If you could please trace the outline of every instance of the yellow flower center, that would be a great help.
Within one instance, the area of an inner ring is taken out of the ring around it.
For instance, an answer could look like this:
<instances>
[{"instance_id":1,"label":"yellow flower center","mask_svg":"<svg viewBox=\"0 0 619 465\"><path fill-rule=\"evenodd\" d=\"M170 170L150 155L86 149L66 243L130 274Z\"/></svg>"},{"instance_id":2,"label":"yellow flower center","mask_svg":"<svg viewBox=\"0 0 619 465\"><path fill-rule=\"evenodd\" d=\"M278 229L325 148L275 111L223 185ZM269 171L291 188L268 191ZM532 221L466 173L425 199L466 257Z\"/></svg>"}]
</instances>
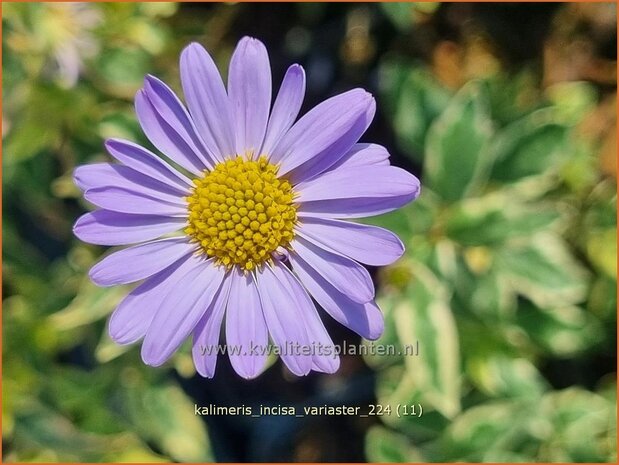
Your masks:
<instances>
[{"instance_id":1,"label":"yellow flower center","mask_svg":"<svg viewBox=\"0 0 619 465\"><path fill-rule=\"evenodd\" d=\"M271 254L279 247L287 247L294 236L293 230L297 217L293 199L292 185L286 180L277 178L277 166L270 164L264 156L256 160L248 160L240 156L216 165L212 171L206 172L203 178L193 179L194 186L188 199L188 225L185 230L186 234L199 243L204 253L211 257L216 257L218 263L228 267L236 265L245 270L251 270L271 259Z\"/></svg>"}]
</instances>

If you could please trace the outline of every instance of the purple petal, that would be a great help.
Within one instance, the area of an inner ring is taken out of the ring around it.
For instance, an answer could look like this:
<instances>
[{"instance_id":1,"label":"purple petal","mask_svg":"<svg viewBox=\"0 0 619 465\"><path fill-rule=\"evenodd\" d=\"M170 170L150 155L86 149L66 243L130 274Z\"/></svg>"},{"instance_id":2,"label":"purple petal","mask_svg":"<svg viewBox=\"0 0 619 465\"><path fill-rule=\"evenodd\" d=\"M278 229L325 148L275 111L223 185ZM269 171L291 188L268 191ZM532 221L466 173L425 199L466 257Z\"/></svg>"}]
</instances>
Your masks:
<instances>
[{"instance_id":1,"label":"purple petal","mask_svg":"<svg viewBox=\"0 0 619 465\"><path fill-rule=\"evenodd\" d=\"M180 69L183 91L191 115L207 148L221 158L230 157L235 154L235 139L233 119L228 97L223 82L215 64L206 50L200 44L192 43L183 50L180 60Z\"/></svg>"},{"instance_id":2,"label":"purple petal","mask_svg":"<svg viewBox=\"0 0 619 465\"><path fill-rule=\"evenodd\" d=\"M313 178L324 172L328 171L343 157L345 157L361 136L367 129L374 117L376 108L374 100L371 98L371 102L364 115L358 118L352 126L346 131L342 133L337 141L321 152L292 171L289 175L290 179L295 183L302 182Z\"/></svg>"},{"instance_id":3,"label":"purple petal","mask_svg":"<svg viewBox=\"0 0 619 465\"><path fill-rule=\"evenodd\" d=\"M276 346L280 348L282 359L291 372L299 376L306 375L311 370L312 362L311 352L304 355L303 350L310 350L310 341L305 327L303 313L309 310L305 307L300 307L296 304L294 291L286 286L286 282L280 281L274 272L269 266L263 266L256 274L256 279L264 316L271 338ZM280 263L276 261L273 267L283 267Z\"/></svg>"},{"instance_id":4,"label":"purple petal","mask_svg":"<svg viewBox=\"0 0 619 465\"><path fill-rule=\"evenodd\" d=\"M398 237L388 230L378 227L337 220L320 218L301 218L298 229L298 233L316 245L334 252L338 252L352 259L369 265L380 266L391 264L401 257L404 252L404 246Z\"/></svg>"},{"instance_id":5,"label":"purple petal","mask_svg":"<svg viewBox=\"0 0 619 465\"><path fill-rule=\"evenodd\" d=\"M297 211L300 217L338 218L345 219L360 218L378 215L392 211L399 208L413 200L417 196L406 195L386 198L365 198L316 201L304 203L300 205Z\"/></svg>"},{"instance_id":6,"label":"purple petal","mask_svg":"<svg viewBox=\"0 0 619 465\"><path fill-rule=\"evenodd\" d=\"M362 166L344 170L340 169L325 173L309 181L297 185L295 189L299 194L297 200L300 204L299 214L303 216L318 216L342 218L350 218L374 215L398 208L416 198L420 191L420 183L416 177L402 169L391 166Z\"/></svg>"},{"instance_id":7,"label":"purple petal","mask_svg":"<svg viewBox=\"0 0 619 465\"><path fill-rule=\"evenodd\" d=\"M254 38L244 37L239 42L231 58L228 79L228 93L235 126L236 142L236 154L242 154L249 152L257 156L263 141L269 116L272 89L271 72L268 54L263 43Z\"/></svg>"},{"instance_id":8,"label":"purple petal","mask_svg":"<svg viewBox=\"0 0 619 465\"><path fill-rule=\"evenodd\" d=\"M198 155L204 164L208 169L212 169L216 163L223 160L218 153L211 153L205 146L197 130L193 121L187 111L174 92L163 82L152 75L148 75L145 79L144 89L148 98L162 118L171 126L193 152Z\"/></svg>"},{"instance_id":9,"label":"purple petal","mask_svg":"<svg viewBox=\"0 0 619 465\"><path fill-rule=\"evenodd\" d=\"M124 213L187 217L187 204L180 198L160 198L161 196L154 192L139 186L130 189L123 187L106 186L87 190L84 194L84 198L95 205L104 209Z\"/></svg>"},{"instance_id":10,"label":"purple petal","mask_svg":"<svg viewBox=\"0 0 619 465\"><path fill-rule=\"evenodd\" d=\"M338 370L340 363L339 356L331 339L319 316L314 304L303 286L288 268L276 260L273 268L273 272L278 280L291 291L292 300L291 305L296 308L303 309L300 313L310 341L316 349L312 352L312 369L318 371L329 373L333 373Z\"/></svg>"},{"instance_id":11,"label":"purple petal","mask_svg":"<svg viewBox=\"0 0 619 465\"><path fill-rule=\"evenodd\" d=\"M298 194L297 201L300 203L313 201L337 199L388 197L394 197L402 195L415 195L419 189L419 181L411 174L400 168L389 166L362 166L343 170L338 170L325 173L314 179L297 185L295 189Z\"/></svg>"},{"instance_id":12,"label":"purple petal","mask_svg":"<svg viewBox=\"0 0 619 465\"><path fill-rule=\"evenodd\" d=\"M300 65L294 64L288 68L275 101L269 120L265 137L260 153L269 155L275 146L286 132L294 123L299 113L304 98L306 82L304 69Z\"/></svg>"},{"instance_id":13,"label":"purple petal","mask_svg":"<svg viewBox=\"0 0 619 465\"><path fill-rule=\"evenodd\" d=\"M73 173L73 179L75 184L83 191L93 188L109 185L116 185L121 177L114 165L107 163L97 163L78 166Z\"/></svg>"},{"instance_id":14,"label":"purple petal","mask_svg":"<svg viewBox=\"0 0 619 465\"><path fill-rule=\"evenodd\" d=\"M337 321L363 337L372 340L379 338L384 328L384 321L382 313L373 301L362 304L355 302L337 290L321 275L320 271L316 270L296 254L292 253L290 257L294 272L298 275L302 283L322 308L326 311Z\"/></svg>"},{"instance_id":15,"label":"purple petal","mask_svg":"<svg viewBox=\"0 0 619 465\"><path fill-rule=\"evenodd\" d=\"M178 269L188 257L184 257L151 277L131 291L120 303L112 315L109 322L109 335L117 344L131 344L144 337L163 299L171 289L175 287L179 279Z\"/></svg>"},{"instance_id":16,"label":"purple petal","mask_svg":"<svg viewBox=\"0 0 619 465\"><path fill-rule=\"evenodd\" d=\"M378 144L362 143L357 143L342 157L327 170L329 171L333 171L337 169L346 169L363 166L389 166L389 159L390 155L386 148Z\"/></svg>"},{"instance_id":17,"label":"purple petal","mask_svg":"<svg viewBox=\"0 0 619 465\"><path fill-rule=\"evenodd\" d=\"M253 378L259 375L264 368L268 353L268 333L262 310L257 287L252 273L243 274L239 269L235 267L230 276L232 283L226 311L226 323L225 328L228 353L232 366L239 375L247 379Z\"/></svg>"},{"instance_id":18,"label":"purple petal","mask_svg":"<svg viewBox=\"0 0 619 465\"><path fill-rule=\"evenodd\" d=\"M151 240L180 229L186 224L186 220L182 218L176 218L152 215L136 215L113 212L105 210L98 210L93 212L86 213L77 220L73 228L74 234L84 242L100 245L123 245L137 243Z\"/></svg>"},{"instance_id":19,"label":"purple petal","mask_svg":"<svg viewBox=\"0 0 619 465\"><path fill-rule=\"evenodd\" d=\"M185 237L174 237L138 245L115 252L101 260L90 269L89 276L94 283L99 286L110 286L135 282L152 276L195 250L196 245L189 243Z\"/></svg>"},{"instance_id":20,"label":"purple petal","mask_svg":"<svg viewBox=\"0 0 619 465\"><path fill-rule=\"evenodd\" d=\"M74 172L74 181L81 188L86 191L106 187L115 187L143 193L159 199L174 203L182 202L181 199L189 193L183 192L178 189L156 179L152 178L123 165L102 163L96 164L83 165L76 168Z\"/></svg>"},{"instance_id":21,"label":"purple petal","mask_svg":"<svg viewBox=\"0 0 619 465\"><path fill-rule=\"evenodd\" d=\"M223 320L231 286L231 280L229 276L226 276L219 291L194 330L193 337L192 353L194 364L198 373L204 377L211 378L214 376L218 353L222 320Z\"/></svg>"},{"instance_id":22,"label":"purple petal","mask_svg":"<svg viewBox=\"0 0 619 465\"><path fill-rule=\"evenodd\" d=\"M274 163L280 163L280 175L285 174L313 159L311 170L320 165L324 170L333 164L350 149L364 131L368 124L368 113L375 105L372 96L361 89L355 89L326 100L311 110L292 126L288 132L284 135L274 149L271 158ZM308 179L300 173L301 179Z\"/></svg>"},{"instance_id":23,"label":"purple petal","mask_svg":"<svg viewBox=\"0 0 619 465\"><path fill-rule=\"evenodd\" d=\"M193 186L192 181L183 174L171 167L160 158L145 148L126 140L116 139L108 139L105 144L108 151L112 156L125 165L137 171L160 181L181 190L183 192L188 192L189 188Z\"/></svg>"},{"instance_id":24,"label":"purple petal","mask_svg":"<svg viewBox=\"0 0 619 465\"><path fill-rule=\"evenodd\" d=\"M337 289L355 301L361 303L368 302L374 298L374 286L368 271L361 265L348 258L321 248L302 238L297 236L292 243L292 247L295 253L299 255L303 260L315 269L329 282Z\"/></svg>"},{"instance_id":25,"label":"purple petal","mask_svg":"<svg viewBox=\"0 0 619 465\"><path fill-rule=\"evenodd\" d=\"M158 310L147 332L142 346L141 355L144 362L149 365L158 366L164 363L177 349L188 335L192 332L210 304L220 287L225 273L222 267L215 265L214 259L205 260L202 256L192 255L182 266L177 273L182 274L177 286L164 297Z\"/></svg>"},{"instance_id":26,"label":"purple petal","mask_svg":"<svg viewBox=\"0 0 619 465\"><path fill-rule=\"evenodd\" d=\"M192 147L187 144L166 118L167 115L160 114L148 97L144 90L140 90L136 93L135 100L135 107L137 116L143 131L156 148L176 163L192 173L196 175L200 175L206 167L204 161L195 152Z\"/></svg>"}]
</instances>

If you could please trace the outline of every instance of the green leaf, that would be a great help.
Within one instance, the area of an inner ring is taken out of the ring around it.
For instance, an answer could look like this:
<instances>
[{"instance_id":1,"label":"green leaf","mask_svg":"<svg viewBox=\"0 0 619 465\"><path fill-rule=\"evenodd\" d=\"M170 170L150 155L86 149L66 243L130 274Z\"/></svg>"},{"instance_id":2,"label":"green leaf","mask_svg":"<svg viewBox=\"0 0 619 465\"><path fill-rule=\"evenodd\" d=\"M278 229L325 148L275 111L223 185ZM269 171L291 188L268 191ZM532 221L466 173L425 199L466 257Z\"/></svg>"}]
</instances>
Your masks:
<instances>
[{"instance_id":1,"label":"green leaf","mask_svg":"<svg viewBox=\"0 0 619 465\"><path fill-rule=\"evenodd\" d=\"M421 402L433 407L447 417L453 417L460 409L460 375L458 337L453 317L448 302L449 297L446 289L430 270L417 262L413 267L414 277L407 290L408 300L397 305L393 313L400 342L403 346L408 344L413 345L419 341L420 351L419 356L405 356L405 366L410 378L423 398Z\"/></svg>"},{"instance_id":2,"label":"green leaf","mask_svg":"<svg viewBox=\"0 0 619 465\"><path fill-rule=\"evenodd\" d=\"M494 255L492 251L484 247L474 247L465 249L463 256L457 262L457 273L454 279L455 294L461 307L482 318L488 323L495 324L505 321L509 321L516 307L516 295L505 278L499 273L493 265Z\"/></svg>"},{"instance_id":3,"label":"green leaf","mask_svg":"<svg viewBox=\"0 0 619 465\"><path fill-rule=\"evenodd\" d=\"M101 369L88 371L72 367L57 366L52 368L51 372L45 374L48 394L61 411L74 419L74 425L83 431L102 434L121 433L125 431L125 425L121 424L113 411L106 404L110 394L117 386L115 379L116 373L108 369Z\"/></svg>"},{"instance_id":4,"label":"green leaf","mask_svg":"<svg viewBox=\"0 0 619 465\"><path fill-rule=\"evenodd\" d=\"M577 307L572 306L541 310L529 302L522 302L518 309L517 320L518 324L535 343L545 350L557 356L565 357L577 354L603 341L603 334L599 322L589 313Z\"/></svg>"},{"instance_id":5,"label":"green leaf","mask_svg":"<svg viewBox=\"0 0 619 465\"><path fill-rule=\"evenodd\" d=\"M498 73L484 81L488 92L489 104L491 109L492 119L501 127L514 121L524 116L540 106L544 103L541 93L538 87L539 78L535 72L529 68L525 68L516 74L503 72Z\"/></svg>"},{"instance_id":6,"label":"green leaf","mask_svg":"<svg viewBox=\"0 0 619 465\"><path fill-rule=\"evenodd\" d=\"M605 322L614 326L617 318L617 280L609 278L605 276L598 276L592 284L587 303L587 310Z\"/></svg>"},{"instance_id":7,"label":"green leaf","mask_svg":"<svg viewBox=\"0 0 619 465\"><path fill-rule=\"evenodd\" d=\"M163 461L161 457L156 455L132 433L126 432L119 434L94 434L81 430L68 418L63 416L46 406L35 401L31 401L29 405L25 406L20 413L12 443L12 457L15 462L50 462L71 463L82 462L90 463L113 462L158 462Z\"/></svg>"},{"instance_id":8,"label":"green leaf","mask_svg":"<svg viewBox=\"0 0 619 465\"><path fill-rule=\"evenodd\" d=\"M591 231L587 239L587 255L594 266L600 271L609 277L617 279L617 228L609 228L604 230Z\"/></svg>"},{"instance_id":9,"label":"green leaf","mask_svg":"<svg viewBox=\"0 0 619 465\"><path fill-rule=\"evenodd\" d=\"M586 295L588 280L588 275L570 254L566 245L561 239L552 234L539 233L523 243L514 244L499 251L496 256L497 268L508 280L510 284L516 291L530 299L541 307L550 308L582 302Z\"/></svg>"},{"instance_id":10,"label":"green leaf","mask_svg":"<svg viewBox=\"0 0 619 465\"><path fill-rule=\"evenodd\" d=\"M605 462L613 456L616 445L616 419L615 404L594 393L576 388L560 391L550 391L540 398L491 402L471 408L455 419L445 432L439 443L441 454L440 461L463 461L467 462L502 461L502 457L508 458L513 457L514 461L541 462Z\"/></svg>"},{"instance_id":11,"label":"green leaf","mask_svg":"<svg viewBox=\"0 0 619 465\"><path fill-rule=\"evenodd\" d=\"M507 126L497 134L491 150L494 161L491 178L503 182L512 182L528 176L539 175L556 166L559 159L568 152L567 139L568 127L563 124L556 111L552 108L544 108L536 111Z\"/></svg>"},{"instance_id":12,"label":"green leaf","mask_svg":"<svg viewBox=\"0 0 619 465\"><path fill-rule=\"evenodd\" d=\"M370 428L367 433L365 446L367 461L372 462L393 463L422 462L423 458L419 452L412 445L410 439L403 435L389 430L382 426L377 425Z\"/></svg>"},{"instance_id":13,"label":"green leaf","mask_svg":"<svg viewBox=\"0 0 619 465\"><path fill-rule=\"evenodd\" d=\"M428 129L433 120L443 111L449 101L449 92L439 84L429 71L422 68L414 68L402 62L386 62L381 68L379 77L380 81L381 92L385 97L388 114L393 115L393 125L397 138L397 143L407 156L419 161L423 160L423 150Z\"/></svg>"},{"instance_id":14,"label":"green leaf","mask_svg":"<svg viewBox=\"0 0 619 465\"><path fill-rule=\"evenodd\" d=\"M587 203L590 205L583 222L587 228L596 229L616 228L617 224L617 186L615 181L601 181L595 188L591 194L587 199Z\"/></svg>"},{"instance_id":15,"label":"green leaf","mask_svg":"<svg viewBox=\"0 0 619 465\"><path fill-rule=\"evenodd\" d=\"M123 48L107 49L100 57L98 70L101 74L111 85L119 87L124 92L141 87L144 76L148 71L150 60L147 53L139 49Z\"/></svg>"},{"instance_id":16,"label":"green leaf","mask_svg":"<svg viewBox=\"0 0 619 465\"><path fill-rule=\"evenodd\" d=\"M441 277L450 282L456 279L457 271L457 266L458 252L456 249L456 244L452 241L443 238L439 238L434 243L430 244L431 250L428 258L425 262L428 266L437 276Z\"/></svg>"},{"instance_id":17,"label":"green leaf","mask_svg":"<svg viewBox=\"0 0 619 465\"><path fill-rule=\"evenodd\" d=\"M398 388L403 382L408 380L403 364L400 363L384 366L378 373L376 384L376 394L378 402L384 405L394 405L397 401L401 400L406 403L411 402L411 393L414 400L418 400L416 396L416 391L412 392L409 388L406 389L405 397L401 398L398 394ZM385 417L383 421L388 422L393 421L393 417Z\"/></svg>"},{"instance_id":18,"label":"green leaf","mask_svg":"<svg viewBox=\"0 0 619 465\"><path fill-rule=\"evenodd\" d=\"M548 393L539 405L540 412L553 424L553 434L544 450L544 456L539 458L543 461L554 462L558 461L571 462L606 462L610 454L616 454L616 399L613 403L598 394L578 388L571 388L561 391Z\"/></svg>"},{"instance_id":19,"label":"green leaf","mask_svg":"<svg viewBox=\"0 0 619 465\"><path fill-rule=\"evenodd\" d=\"M438 119L435 120L429 130L426 141L426 151L424 161L424 183L445 201L454 201L474 193L480 186L489 168L491 160L488 156L487 147L493 132L485 99L480 86L474 82L468 84L461 89Z\"/></svg>"},{"instance_id":20,"label":"green leaf","mask_svg":"<svg viewBox=\"0 0 619 465\"><path fill-rule=\"evenodd\" d=\"M363 340L363 344L368 347L367 355L364 357L369 366L376 368L389 366L401 362L401 357L376 352L369 349L372 345L392 346L396 346L398 343L397 333L393 316L394 307L398 301L398 297L391 295L383 295L378 297L376 301L378 306L383 312L385 324L383 332L379 339L375 341Z\"/></svg>"},{"instance_id":21,"label":"green leaf","mask_svg":"<svg viewBox=\"0 0 619 465\"><path fill-rule=\"evenodd\" d=\"M378 373L376 384L376 393L379 404L391 407L393 413L380 417L384 423L405 433L410 437L416 438L419 443L435 439L443 431L450 420L431 408L429 404L422 404L423 412L422 416L397 415L396 410L398 405L418 406L423 400L415 379L415 374L407 371L403 364L399 364L382 368ZM429 461L433 459L426 457Z\"/></svg>"},{"instance_id":22,"label":"green leaf","mask_svg":"<svg viewBox=\"0 0 619 465\"><path fill-rule=\"evenodd\" d=\"M207 434L204 424L199 416L194 415L194 404L187 397L179 387L171 384L163 386L140 383L136 383L128 388L126 392L127 412L137 431L143 437L158 444L166 454L176 461L183 462L211 462L213 459Z\"/></svg>"},{"instance_id":23,"label":"green leaf","mask_svg":"<svg viewBox=\"0 0 619 465\"><path fill-rule=\"evenodd\" d=\"M153 18L160 17L167 17L171 16L176 13L178 8L178 4L173 2L146 2L138 4L141 11L147 16Z\"/></svg>"},{"instance_id":24,"label":"green leaf","mask_svg":"<svg viewBox=\"0 0 619 465\"><path fill-rule=\"evenodd\" d=\"M411 229L413 234L424 234L430 231L436 222L436 218L439 213L440 200L429 190L424 190L421 194L414 202L408 204L399 210L405 211L408 217Z\"/></svg>"},{"instance_id":25,"label":"green leaf","mask_svg":"<svg viewBox=\"0 0 619 465\"><path fill-rule=\"evenodd\" d=\"M141 130L133 111L114 111L102 117L99 123L99 134L102 139L115 138L123 138L131 140L138 140L142 137Z\"/></svg>"},{"instance_id":26,"label":"green leaf","mask_svg":"<svg viewBox=\"0 0 619 465\"><path fill-rule=\"evenodd\" d=\"M122 345L118 344L111 339L107 331L104 331L95 349L95 353L94 353L96 360L100 363L106 363L114 359L132 349L132 345Z\"/></svg>"},{"instance_id":27,"label":"green leaf","mask_svg":"<svg viewBox=\"0 0 619 465\"><path fill-rule=\"evenodd\" d=\"M399 29L403 31L407 31L414 27L414 26L423 16L418 15L418 13L425 14L425 15L432 14L440 6L440 2L387 2L379 4L386 15L395 25Z\"/></svg>"},{"instance_id":28,"label":"green leaf","mask_svg":"<svg viewBox=\"0 0 619 465\"><path fill-rule=\"evenodd\" d=\"M167 41L167 35L163 29L157 24L153 24L151 20L147 19L142 20L137 20L132 23L130 28L127 32L127 36L131 38L132 41L140 46L144 50L153 55L159 55L163 50ZM175 7L174 3L172 6Z\"/></svg>"},{"instance_id":29,"label":"green leaf","mask_svg":"<svg viewBox=\"0 0 619 465\"><path fill-rule=\"evenodd\" d=\"M545 90L550 100L555 106L560 117L565 121L575 124L582 120L583 117L593 110L598 99L595 88L591 83L583 81L570 81L566 82L561 82L554 84Z\"/></svg>"},{"instance_id":30,"label":"green leaf","mask_svg":"<svg viewBox=\"0 0 619 465\"><path fill-rule=\"evenodd\" d=\"M442 461L446 458L452 461L479 462L487 454L492 451L496 453L503 451L517 452L517 444L521 444L523 440L526 441L527 446L532 445L527 433L529 409L525 404L515 402L511 401L497 401L484 404L469 409L455 419L447 429L441 441L441 447L445 456Z\"/></svg>"},{"instance_id":31,"label":"green leaf","mask_svg":"<svg viewBox=\"0 0 619 465\"><path fill-rule=\"evenodd\" d=\"M3 144L5 155L3 162L10 165L26 160L59 143L63 135L61 130L64 122L70 118L72 109L76 102L78 92L71 93L55 87L46 83L28 86L23 90L24 96L23 109L11 121L13 127ZM48 116L55 115L54 119ZM85 96L81 92L80 97Z\"/></svg>"},{"instance_id":32,"label":"green leaf","mask_svg":"<svg viewBox=\"0 0 619 465\"><path fill-rule=\"evenodd\" d=\"M534 206L518 204L502 195L494 195L479 198L468 199L454 206L450 211L445 223L445 232L448 237L460 244L466 246L487 246L501 243L513 237L529 236L552 225L561 216L555 208L539 203Z\"/></svg>"},{"instance_id":33,"label":"green leaf","mask_svg":"<svg viewBox=\"0 0 619 465\"><path fill-rule=\"evenodd\" d=\"M410 30L414 23L414 16L413 18L414 10L413 3L393 3L381 3L380 6L385 14L397 27L403 31Z\"/></svg>"},{"instance_id":34,"label":"green leaf","mask_svg":"<svg viewBox=\"0 0 619 465\"><path fill-rule=\"evenodd\" d=\"M430 191L424 190L418 199L394 211L374 217L360 219L361 222L386 228L399 235L401 239L405 240L411 236L423 234L429 231L435 223L438 212L438 200Z\"/></svg>"},{"instance_id":35,"label":"green leaf","mask_svg":"<svg viewBox=\"0 0 619 465\"><path fill-rule=\"evenodd\" d=\"M467 370L476 386L486 394L493 397L518 397L528 399L539 398L548 387L547 383L533 364L523 358L514 358L504 355L485 354L486 356L473 358L468 364Z\"/></svg>"},{"instance_id":36,"label":"green leaf","mask_svg":"<svg viewBox=\"0 0 619 465\"><path fill-rule=\"evenodd\" d=\"M407 207L403 207L394 211L374 217L361 219L360 222L371 225L382 227L388 229L402 238L410 237L412 231L409 216L406 211Z\"/></svg>"},{"instance_id":37,"label":"green leaf","mask_svg":"<svg viewBox=\"0 0 619 465\"><path fill-rule=\"evenodd\" d=\"M22 409L19 415L19 420L16 425L14 446L23 454L27 449L40 451L49 450L53 451L56 461L65 462L77 462L81 461L92 462L101 460L106 441L103 437L96 436L82 432L72 424L70 420L44 406L35 403Z\"/></svg>"},{"instance_id":38,"label":"green leaf","mask_svg":"<svg viewBox=\"0 0 619 465\"><path fill-rule=\"evenodd\" d=\"M81 286L78 294L68 306L54 314L48 319L55 329L59 331L64 331L89 324L102 318L109 314L117 305L127 292L127 288L122 286L118 286L114 288L100 288L91 283L89 279L85 278Z\"/></svg>"},{"instance_id":39,"label":"green leaf","mask_svg":"<svg viewBox=\"0 0 619 465\"><path fill-rule=\"evenodd\" d=\"M39 121L28 112L24 115L19 123L19 130L12 131L9 136L4 147L5 153L5 163L12 164L28 159L36 155L45 149L57 143L59 137L58 136L57 128L52 127Z\"/></svg>"},{"instance_id":40,"label":"green leaf","mask_svg":"<svg viewBox=\"0 0 619 465\"><path fill-rule=\"evenodd\" d=\"M514 453L510 451L500 450L496 450L492 449L485 453L480 461L482 463L530 463L535 461L534 457L531 455L519 453Z\"/></svg>"}]
</instances>

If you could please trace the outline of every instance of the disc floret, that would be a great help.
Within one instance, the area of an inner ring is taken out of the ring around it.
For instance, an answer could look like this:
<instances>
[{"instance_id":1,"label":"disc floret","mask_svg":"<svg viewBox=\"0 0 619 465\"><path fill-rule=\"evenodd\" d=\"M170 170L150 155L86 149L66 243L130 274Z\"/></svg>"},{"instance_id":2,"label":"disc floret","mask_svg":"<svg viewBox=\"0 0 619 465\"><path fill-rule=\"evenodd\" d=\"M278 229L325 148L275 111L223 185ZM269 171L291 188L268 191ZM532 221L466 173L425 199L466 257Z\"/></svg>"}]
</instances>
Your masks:
<instances>
[{"instance_id":1,"label":"disc floret","mask_svg":"<svg viewBox=\"0 0 619 465\"><path fill-rule=\"evenodd\" d=\"M294 236L294 227L297 217L293 199L293 190L289 180L277 178L277 166L268 162L265 156L253 160L240 156L217 164L212 171L206 172L204 176L193 180L192 194L187 197L188 205L188 225L184 232L200 245L203 252L210 257L215 257L218 263L227 267L238 266L244 270L251 270L271 259L271 255L278 247L287 247Z\"/></svg>"}]
</instances>

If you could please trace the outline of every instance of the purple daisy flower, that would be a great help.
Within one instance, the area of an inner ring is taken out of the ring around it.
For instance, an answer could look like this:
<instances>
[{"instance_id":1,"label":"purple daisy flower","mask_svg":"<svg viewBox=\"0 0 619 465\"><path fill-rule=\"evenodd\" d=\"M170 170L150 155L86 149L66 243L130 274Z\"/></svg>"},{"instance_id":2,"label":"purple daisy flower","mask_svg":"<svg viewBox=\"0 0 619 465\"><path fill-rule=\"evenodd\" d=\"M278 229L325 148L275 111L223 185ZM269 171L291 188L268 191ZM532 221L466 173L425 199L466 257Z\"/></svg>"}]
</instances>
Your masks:
<instances>
[{"instance_id":1,"label":"purple daisy flower","mask_svg":"<svg viewBox=\"0 0 619 465\"><path fill-rule=\"evenodd\" d=\"M360 263L376 266L390 264L401 256L405 248L396 235L382 228L345 221L391 211L416 198L421 187L417 178L400 168L389 166L389 154L383 146L357 142L375 115L374 97L360 88L327 99L296 121L305 93L304 68L293 64L287 71L271 108L271 70L266 48L258 39L242 38L231 58L227 90L210 55L195 42L183 50L180 60L181 81L188 111L167 85L150 75L134 100L138 119L149 140L169 161L132 142L115 139L105 141L108 152L121 163L101 163L77 167L74 180L97 210L81 216L74 226L74 234L85 242L108 246L136 244L108 255L90 270L91 281L102 287L143 281L124 298L110 318L109 333L118 344L132 344L144 337L141 354L145 364L161 366L192 332L193 356L197 371L206 378L214 375L221 329L224 325L228 356L236 372L247 379L257 376L264 369L270 341L292 373L303 376L312 370L331 373L340 367L331 342L311 297L333 318L367 339L377 339L383 331L383 316L374 301L375 291L369 273Z\"/></svg>"}]
</instances>

